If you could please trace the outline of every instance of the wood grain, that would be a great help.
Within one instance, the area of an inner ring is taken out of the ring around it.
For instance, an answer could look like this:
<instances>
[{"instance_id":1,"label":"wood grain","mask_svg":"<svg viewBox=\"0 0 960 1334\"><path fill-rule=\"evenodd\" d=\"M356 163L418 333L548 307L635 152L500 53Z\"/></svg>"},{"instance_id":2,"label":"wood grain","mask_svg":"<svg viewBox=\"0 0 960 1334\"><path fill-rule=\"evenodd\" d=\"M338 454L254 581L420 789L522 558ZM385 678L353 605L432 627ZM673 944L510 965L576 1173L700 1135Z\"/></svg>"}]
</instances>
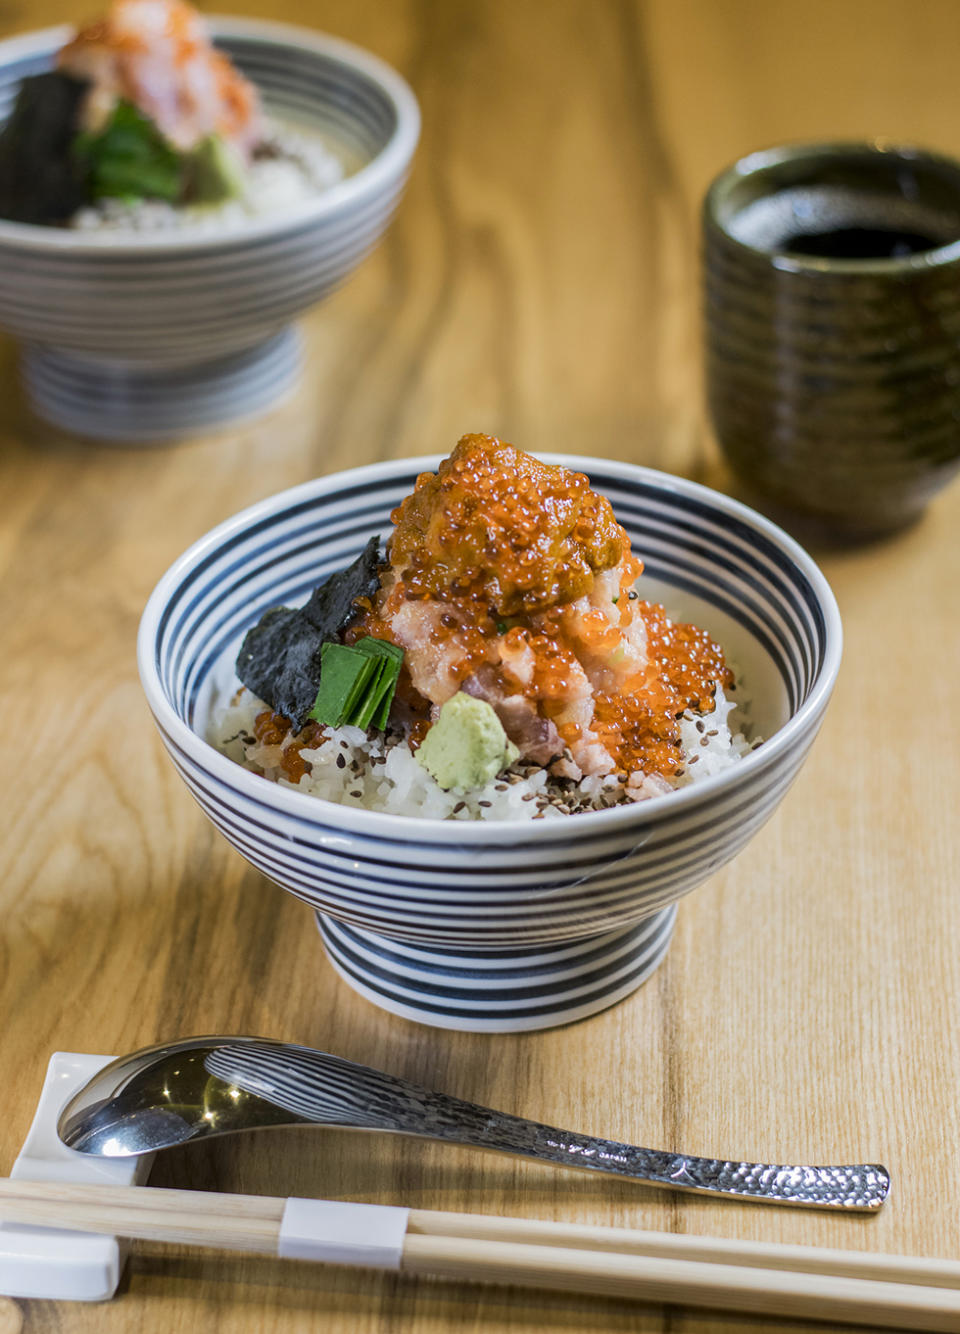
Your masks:
<instances>
[{"instance_id":1,"label":"wood grain","mask_svg":"<svg viewBox=\"0 0 960 1334\"><path fill-rule=\"evenodd\" d=\"M571 1128L697 1153L775 1161L882 1159L894 1173L894 1194L879 1218L835 1217L678 1197L451 1148L328 1132L278 1132L173 1151L156 1165L153 1183L269 1194L322 1194L410 1205L932 1256L955 1255L960 1194L952 1167L960 1132L960 949L957 708L960 484L943 494L917 528L882 546L817 552L838 596L847 634L844 667L822 734L781 810L734 863L684 903L668 961L629 1001L578 1026L543 1034L491 1038L435 1032L384 1015L355 996L326 966L309 912L248 868L203 819L160 749L137 682L133 649L138 617L155 579L192 539L243 505L317 474L365 461L447 449L464 430L495 431L523 446L630 459L730 487L701 416L696 212L709 178L744 151L782 140L884 134L956 152L956 71L960 9L952 0L810 0L801 7L776 0L274 0L270 15L323 28L373 49L408 75L423 105L424 136L408 195L386 242L347 286L306 320L310 370L296 399L256 425L160 450L103 448L62 438L30 421L18 395L14 348L0 342L0 1063L4 1081L0 1171L7 1173L26 1132L51 1050L119 1052L165 1038L215 1031L262 1034L321 1047L473 1100ZM246 1258L175 1255L139 1246L117 1301L100 1308L0 1300L2 1334L301 1334L408 1334L636 1331L640 1334L813 1331L809 1324L381 1277ZM0 12L3 33L83 17L79 0L5 0ZM256 14L261 0L223 0L212 8Z\"/></svg>"}]
</instances>

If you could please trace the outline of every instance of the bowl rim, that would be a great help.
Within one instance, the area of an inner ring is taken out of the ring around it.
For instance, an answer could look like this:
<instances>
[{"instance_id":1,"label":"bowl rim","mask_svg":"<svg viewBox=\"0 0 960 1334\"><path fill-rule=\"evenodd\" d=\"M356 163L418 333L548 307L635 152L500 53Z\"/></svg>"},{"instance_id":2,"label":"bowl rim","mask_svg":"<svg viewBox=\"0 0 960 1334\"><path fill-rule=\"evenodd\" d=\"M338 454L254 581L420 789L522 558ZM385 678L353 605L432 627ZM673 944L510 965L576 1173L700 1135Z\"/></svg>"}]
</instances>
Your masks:
<instances>
[{"instance_id":1,"label":"bowl rim","mask_svg":"<svg viewBox=\"0 0 960 1334\"><path fill-rule=\"evenodd\" d=\"M593 457L536 451L539 459L585 472L601 464L609 476L652 484L669 492L696 499L762 533L800 569L812 586L825 622L825 656L810 693L795 714L757 749L743 756L737 764L697 783L642 802L577 815L567 820L519 821L495 820L463 821L389 814L341 804L268 781L222 754L181 719L166 697L155 664L154 646L159 622L170 595L185 573L223 542L286 507L350 488L358 483L391 481L402 475L434 470L445 456L440 454L388 460L327 474L263 498L215 526L187 548L160 577L143 611L137 635L137 660L142 685L157 725L202 769L208 772L221 786L290 818L336 828L338 833L391 841L479 847L493 843L503 847L572 840L589 832L615 834L625 826L645 828L671 812L682 815L737 787L750 776L775 767L803 732L808 720L826 707L840 667L843 635L839 610L832 589L813 558L779 526L741 502L701 484L641 465Z\"/></svg>"},{"instance_id":2,"label":"bowl rim","mask_svg":"<svg viewBox=\"0 0 960 1334\"><path fill-rule=\"evenodd\" d=\"M866 158L896 157L904 161L915 160L959 171L960 159L941 151L901 139L878 136L871 138L816 141L806 139L777 144L748 152L714 175L705 193L701 209L701 224L704 231L714 234L739 251L761 259L772 269L800 275L821 274L843 278L890 276L920 274L952 264L960 257L960 240L953 240L907 256L893 258L845 259L810 256L756 246L733 235L721 217L722 201L743 181L763 171L796 161L816 157L825 159L857 155Z\"/></svg>"},{"instance_id":3,"label":"bowl rim","mask_svg":"<svg viewBox=\"0 0 960 1334\"><path fill-rule=\"evenodd\" d=\"M208 29L214 37L258 37L265 46L302 48L333 59L372 80L390 99L396 118L394 129L383 149L363 167L315 197L282 209L278 216L252 217L213 232L199 225L152 233L114 231L82 232L0 219L0 245L79 257L97 257L109 251L112 259L193 251L221 251L269 238L279 240L381 191L406 170L420 137L421 119L418 101L407 81L380 57L342 38L302 26L269 20L204 14ZM0 67L23 56L58 50L75 33L75 25L63 24L18 35L0 42Z\"/></svg>"}]
</instances>

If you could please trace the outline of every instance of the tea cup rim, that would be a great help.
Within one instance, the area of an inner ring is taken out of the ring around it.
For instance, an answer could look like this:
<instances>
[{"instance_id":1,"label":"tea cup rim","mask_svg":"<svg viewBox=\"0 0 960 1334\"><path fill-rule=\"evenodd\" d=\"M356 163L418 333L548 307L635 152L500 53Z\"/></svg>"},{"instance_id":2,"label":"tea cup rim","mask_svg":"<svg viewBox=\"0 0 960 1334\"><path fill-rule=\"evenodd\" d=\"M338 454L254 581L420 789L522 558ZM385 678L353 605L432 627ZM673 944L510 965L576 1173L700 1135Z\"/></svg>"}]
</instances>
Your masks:
<instances>
[{"instance_id":1,"label":"tea cup rim","mask_svg":"<svg viewBox=\"0 0 960 1334\"><path fill-rule=\"evenodd\" d=\"M790 161L818 155L827 158L859 153L866 156L885 154L949 167L957 173L960 201L960 160L948 154L900 140L878 137L862 140L797 141L779 144L752 151L740 157L715 176L705 194L702 209L703 226L722 236L727 243L761 259L775 270L808 274L867 276L919 273L960 261L960 238L906 256L862 259L836 258L801 255L753 245L734 235L721 217L721 203L734 186L748 177Z\"/></svg>"}]
</instances>

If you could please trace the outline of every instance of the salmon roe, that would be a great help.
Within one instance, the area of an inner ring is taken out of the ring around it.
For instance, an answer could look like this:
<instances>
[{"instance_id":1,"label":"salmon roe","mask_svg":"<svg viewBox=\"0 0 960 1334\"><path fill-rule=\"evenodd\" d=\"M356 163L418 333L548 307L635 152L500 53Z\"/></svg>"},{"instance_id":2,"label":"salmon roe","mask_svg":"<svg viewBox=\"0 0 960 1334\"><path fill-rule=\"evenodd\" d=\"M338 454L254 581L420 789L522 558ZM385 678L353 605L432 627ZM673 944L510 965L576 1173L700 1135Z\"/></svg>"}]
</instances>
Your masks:
<instances>
[{"instance_id":1,"label":"salmon roe","mask_svg":"<svg viewBox=\"0 0 960 1334\"><path fill-rule=\"evenodd\" d=\"M312 765L305 760L300 752L317 746L324 734L324 728L314 720L308 721L304 728L288 740L292 729L291 721L284 715L267 709L256 715L253 726L254 736L264 746L283 746L278 763L280 769L291 782L298 783L303 776L312 772Z\"/></svg>"},{"instance_id":2,"label":"salmon roe","mask_svg":"<svg viewBox=\"0 0 960 1334\"><path fill-rule=\"evenodd\" d=\"M713 712L716 684L727 690L733 683L733 673L725 663L723 651L705 631L691 624L671 623L663 606L638 600L634 605L634 613L642 618L646 627L651 676L643 688L635 693L597 694L592 725L622 772L641 770L668 778L682 772L682 755L679 718L688 708L704 714Z\"/></svg>"},{"instance_id":3,"label":"salmon roe","mask_svg":"<svg viewBox=\"0 0 960 1334\"><path fill-rule=\"evenodd\" d=\"M593 711L588 726L623 775L639 771L674 778L683 764L679 720L687 709L711 713L717 684L727 689L734 681L720 647L698 626L671 623L663 607L638 599L632 588L643 569L607 500L592 491L586 475L546 464L490 436L467 434L435 474L421 474L414 490L390 515L396 527L390 547L391 578L348 633L348 642L366 634L396 642L392 620L408 601L434 604L423 619L423 645L416 651L442 657L450 680L459 685L480 671L500 697L525 695L542 717L554 722L564 745L575 745L584 734L581 725L564 719L590 665L601 685L592 689ZM414 686L407 659L396 692L414 750L429 728L430 702ZM605 665L622 661L635 617L645 623L647 654L641 670L604 671ZM620 592L610 613L578 601L595 590L596 576L617 567ZM604 690L604 676L616 678Z\"/></svg>"},{"instance_id":4,"label":"salmon roe","mask_svg":"<svg viewBox=\"0 0 960 1334\"><path fill-rule=\"evenodd\" d=\"M591 588L595 573L615 566L630 543L607 500L592 491L586 475L543 462L491 436L466 434L435 474L421 474L413 491L391 515L396 528L391 547L391 564L402 575L406 598L475 599L503 617L527 613L577 599Z\"/></svg>"}]
</instances>

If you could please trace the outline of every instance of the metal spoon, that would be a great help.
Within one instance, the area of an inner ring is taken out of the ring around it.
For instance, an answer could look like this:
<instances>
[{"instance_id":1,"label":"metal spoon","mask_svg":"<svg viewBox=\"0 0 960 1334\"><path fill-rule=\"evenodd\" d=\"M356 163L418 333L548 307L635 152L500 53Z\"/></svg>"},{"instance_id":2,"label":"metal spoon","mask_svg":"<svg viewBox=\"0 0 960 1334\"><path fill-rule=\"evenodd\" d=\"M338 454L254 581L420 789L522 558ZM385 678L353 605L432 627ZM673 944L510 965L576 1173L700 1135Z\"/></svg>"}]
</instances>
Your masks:
<instances>
[{"instance_id":1,"label":"metal spoon","mask_svg":"<svg viewBox=\"0 0 960 1334\"><path fill-rule=\"evenodd\" d=\"M205 1037L149 1047L110 1063L70 1100L59 1117L58 1132L67 1147L97 1156L122 1157L148 1153L192 1140L252 1129L308 1124L397 1132L521 1155L564 1166L588 1169L668 1188L740 1199L851 1210L876 1210L889 1191L889 1174L881 1165L779 1166L691 1157L593 1138L532 1122L425 1089L385 1073L310 1048L250 1037Z\"/></svg>"}]
</instances>

